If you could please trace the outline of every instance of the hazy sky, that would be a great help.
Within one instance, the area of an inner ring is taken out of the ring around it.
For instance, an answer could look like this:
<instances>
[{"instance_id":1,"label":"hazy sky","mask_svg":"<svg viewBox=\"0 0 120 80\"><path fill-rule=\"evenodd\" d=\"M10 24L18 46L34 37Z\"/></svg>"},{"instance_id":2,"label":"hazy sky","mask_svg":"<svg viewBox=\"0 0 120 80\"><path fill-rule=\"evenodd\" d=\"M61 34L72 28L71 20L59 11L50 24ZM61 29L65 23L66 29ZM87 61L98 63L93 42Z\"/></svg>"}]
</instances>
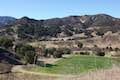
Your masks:
<instances>
[{"instance_id":1,"label":"hazy sky","mask_svg":"<svg viewBox=\"0 0 120 80\"><path fill-rule=\"evenodd\" d=\"M0 0L0 16L11 16L19 18L23 16L27 16L33 18L40 19L44 19L58 17L63 17L71 15L77 15L92 14L105 13L113 16L118 17L120 18L120 0Z\"/></svg>"}]
</instances>

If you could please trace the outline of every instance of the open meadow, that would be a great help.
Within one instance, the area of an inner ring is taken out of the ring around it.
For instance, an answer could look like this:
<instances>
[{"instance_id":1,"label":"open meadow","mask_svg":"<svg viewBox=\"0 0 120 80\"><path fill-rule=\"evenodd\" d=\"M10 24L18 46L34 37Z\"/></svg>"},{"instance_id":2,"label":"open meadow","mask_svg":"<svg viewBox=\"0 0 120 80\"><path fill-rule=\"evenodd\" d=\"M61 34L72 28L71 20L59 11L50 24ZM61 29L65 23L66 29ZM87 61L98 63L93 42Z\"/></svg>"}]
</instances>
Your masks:
<instances>
[{"instance_id":1,"label":"open meadow","mask_svg":"<svg viewBox=\"0 0 120 80\"><path fill-rule=\"evenodd\" d=\"M119 61L115 59L105 57L89 56L85 56L75 55L75 56L64 58L61 59L53 64L47 64L45 67L37 66L31 68L30 71L38 72L43 73L55 74L66 75L78 75L82 73L86 73L90 71L94 71L96 70L109 68L116 64L119 64Z\"/></svg>"}]
</instances>

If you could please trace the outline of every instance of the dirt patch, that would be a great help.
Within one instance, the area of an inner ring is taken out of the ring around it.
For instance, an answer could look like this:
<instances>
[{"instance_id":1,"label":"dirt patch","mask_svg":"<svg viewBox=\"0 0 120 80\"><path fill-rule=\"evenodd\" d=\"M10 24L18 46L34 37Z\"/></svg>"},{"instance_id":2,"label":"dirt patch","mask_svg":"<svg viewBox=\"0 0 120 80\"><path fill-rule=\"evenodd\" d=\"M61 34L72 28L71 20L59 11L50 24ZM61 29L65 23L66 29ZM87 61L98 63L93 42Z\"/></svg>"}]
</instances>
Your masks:
<instances>
[{"instance_id":1,"label":"dirt patch","mask_svg":"<svg viewBox=\"0 0 120 80\"><path fill-rule=\"evenodd\" d=\"M28 74L18 73L10 73L8 74L3 74L5 75L1 74L0 76L0 80L56 80L56 78L54 77L45 76L41 75L43 76L37 75Z\"/></svg>"},{"instance_id":2,"label":"dirt patch","mask_svg":"<svg viewBox=\"0 0 120 80\"><path fill-rule=\"evenodd\" d=\"M49 58L41 57L37 59L39 60L37 61L42 61L46 63L47 64L53 64L58 61L62 59L63 58ZM67 58L73 56L71 55L63 55L64 58Z\"/></svg>"},{"instance_id":3,"label":"dirt patch","mask_svg":"<svg viewBox=\"0 0 120 80\"><path fill-rule=\"evenodd\" d=\"M0 74L7 73L11 71L12 65L8 64L0 63Z\"/></svg>"}]
</instances>

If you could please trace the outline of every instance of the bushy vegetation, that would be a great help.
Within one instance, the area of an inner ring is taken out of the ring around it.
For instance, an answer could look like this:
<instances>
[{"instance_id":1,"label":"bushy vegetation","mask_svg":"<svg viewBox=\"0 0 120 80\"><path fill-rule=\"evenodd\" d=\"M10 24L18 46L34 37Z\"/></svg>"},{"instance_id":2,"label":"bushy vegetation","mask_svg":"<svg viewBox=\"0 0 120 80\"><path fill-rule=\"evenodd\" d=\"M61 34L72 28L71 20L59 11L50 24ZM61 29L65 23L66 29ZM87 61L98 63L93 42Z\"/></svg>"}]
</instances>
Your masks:
<instances>
[{"instance_id":1,"label":"bushy vegetation","mask_svg":"<svg viewBox=\"0 0 120 80\"><path fill-rule=\"evenodd\" d=\"M53 54L56 50L56 48L45 48L44 51L44 57L50 57L52 54L53 56Z\"/></svg>"},{"instance_id":2,"label":"bushy vegetation","mask_svg":"<svg viewBox=\"0 0 120 80\"><path fill-rule=\"evenodd\" d=\"M70 54L71 52L71 50L67 48L46 48L44 51L44 55L45 57L49 57L53 56L55 58L61 58L63 54Z\"/></svg>"},{"instance_id":3,"label":"bushy vegetation","mask_svg":"<svg viewBox=\"0 0 120 80\"><path fill-rule=\"evenodd\" d=\"M80 52L80 55L90 55L90 53L88 52Z\"/></svg>"},{"instance_id":4,"label":"bushy vegetation","mask_svg":"<svg viewBox=\"0 0 120 80\"><path fill-rule=\"evenodd\" d=\"M44 36L44 37L47 36L45 37L49 36L54 37L59 33L60 33L61 29L59 27L55 26L46 26L34 24L29 25L25 24L27 25L23 25L18 27L18 31L16 32L18 32L18 36L21 38L32 38L39 39Z\"/></svg>"},{"instance_id":5,"label":"bushy vegetation","mask_svg":"<svg viewBox=\"0 0 120 80\"><path fill-rule=\"evenodd\" d=\"M56 50L55 52L54 50L53 57L56 58L61 58L63 54L62 51L58 50Z\"/></svg>"},{"instance_id":6,"label":"bushy vegetation","mask_svg":"<svg viewBox=\"0 0 120 80\"><path fill-rule=\"evenodd\" d=\"M50 57L51 55L55 58L61 58L63 54L61 50L54 48L46 48L44 51L44 56L46 57Z\"/></svg>"},{"instance_id":7,"label":"bushy vegetation","mask_svg":"<svg viewBox=\"0 0 120 80\"><path fill-rule=\"evenodd\" d=\"M61 48L61 49L63 52L63 54L71 54L72 50L71 52L71 49L67 48Z\"/></svg>"},{"instance_id":8,"label":"bushy vegetation","mask_svg":"<svg viewBox=\"0 0 120 80\"><path fill-rule=\"evenodd\" d=\"M120 51L120 49L118 48L113 49L117 52L118 51Z\"/></svg>"},{"instance_id":9,"label":"bushy vegetation","mask_svg":"<svg viewBox=\"0 0 120 80\"><path fill-rule=\"evenodd\" d=\"M78 47L81 48L83 47L83 43L79 42L78 43Z\"/></svg>"},{"instance_id":10,"label":"bushy vegetation","mask_svg":"<svg viewBox=\"0 0 120 80\"><path fill-rule=\"evenodd\" d=\"M112 51L113 51L113 49L110 45L110 47L106 47L107 50Z\"/></svg>"},{"instance_id":11,"label":"bushy vegetation","mask_svg":"<svg viewBox=\"0 0 120 80\"><path fill-rule=\"evenodd\" d=\"M99 51L95 53L97 54L95 55L100 56L105 56L105 52L103 51Z\"/></svg>"},{"instance_id":12,"label":"bushy vegetation","mask_svg":"<svg viewBox=\"0 0 120 80\"><path fill-rule=\"evenodd\" d=\"M17 59L18 58L22 60L26 63L31 63L31 64L35 62L36 60L35 61L36 55L35 50L32 46L24 44L17 44L14 51L15 51L16 54L13 54L15 58L17 55ZM8 50L13 51L13 45L14 45L12 40L9 39L5 37L0 37L0 47L6 48ZM12 53L11 54L12 56Z\"/></svg>"},{"instance_id":13,"label":"bushy vegetation","mask_svg":"<svg viewBox=\"0 0 120 80\"><path fill-rule=\"evenodd\" d=\"M13 46L13 44L12 40L9 39L5 37L0 37L0 46L5 48L9 48Z\"/></svg>"},{"instance_id":14,"label":"bushy vegetation","mask_svg":"<svg viewBox=\"0 0 120 80\"><path fill-rule=\"evenodd\" d=\"M36 59L36 55L35 50L32 46L28 45L21 44L17 44L15 50L16 53L21 59L22 60L26 63L32 63L30 64L34 63L35 59Z\"/></svg>"},{"instance_id":15,"label":"bushy vegetation","mask_svg":"<svg viewBox=\"0 0 120 80\"><path fill-rule=\"evenodd\" d=\"M98 56L105 56L105 50L100 48L96 45L94 45L93 52Z\"/></svg>"}]
</instances>

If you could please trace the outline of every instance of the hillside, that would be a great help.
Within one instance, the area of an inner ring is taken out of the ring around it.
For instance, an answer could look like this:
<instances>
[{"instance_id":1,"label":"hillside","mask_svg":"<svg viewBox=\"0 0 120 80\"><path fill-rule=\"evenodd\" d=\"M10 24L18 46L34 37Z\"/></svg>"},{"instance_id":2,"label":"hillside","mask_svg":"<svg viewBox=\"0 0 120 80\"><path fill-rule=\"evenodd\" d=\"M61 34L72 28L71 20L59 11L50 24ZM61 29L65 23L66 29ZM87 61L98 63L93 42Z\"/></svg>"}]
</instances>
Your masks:
<instances>
[{"instance_id":1,"label":"hillside","mask_svg":"<svg viewBox=\"0 0 120 80\"><path fill-rule=\"evenodd\" d=\"M100 48L104 48L112 46L112 48L120 48L120 32L113 33L111 32L106 32L108 33L104 33L106 34L101 37L99 36L100 37L95 37L90 39L86 39L84 42L84 46L87 47L94 47L94 45L96 45Z\"/></svg>"},{"instance_id":2,"label":"hillside","mask_svg":"<svg viewBox=\"0 0 120 80\"><path fill-rule=\"evenodd\" d=\"M10 23L15 21L16 19L14 17L4 16L0 16L0 27L1 27Z\"/></svg>"},{"instance_id":3,"label":"hillside","mask_svg":"<svg viewBox=\"0 0 120 80\"><path fill-rule=\"evenodd\" d=\"M90 38L96 36L103 36L106 32L110 31L114 33L120 31L120 20L119 18L115 18L111 16L104 14L98 14L94 15L90 15L76 16L72 16L61 18L56 18L44 20L39 20L31 19L27 17L24 17L14 21L14 22L11 23L6 25L7 28L3 30L1 30L1 35L10 36L15 39L28 39L45 40L49 40L54 37L54 38L69 37L74 35L77 34L81 35L84 34L83 38Z\"/></svg>"},{"instance_id":4,"label":"hillside","mask_svg":"<svg viewBox=\"0 0 120 80\"><path fill-rule=\"evenodd\" d=\"M8 51L1 48L0 49L0 75L2 73L9 72L11 69L13 65L20 65L21 63L18 57L16 56L14 56L16 55L9 52Z\"/></svg>"}]
</instances>

